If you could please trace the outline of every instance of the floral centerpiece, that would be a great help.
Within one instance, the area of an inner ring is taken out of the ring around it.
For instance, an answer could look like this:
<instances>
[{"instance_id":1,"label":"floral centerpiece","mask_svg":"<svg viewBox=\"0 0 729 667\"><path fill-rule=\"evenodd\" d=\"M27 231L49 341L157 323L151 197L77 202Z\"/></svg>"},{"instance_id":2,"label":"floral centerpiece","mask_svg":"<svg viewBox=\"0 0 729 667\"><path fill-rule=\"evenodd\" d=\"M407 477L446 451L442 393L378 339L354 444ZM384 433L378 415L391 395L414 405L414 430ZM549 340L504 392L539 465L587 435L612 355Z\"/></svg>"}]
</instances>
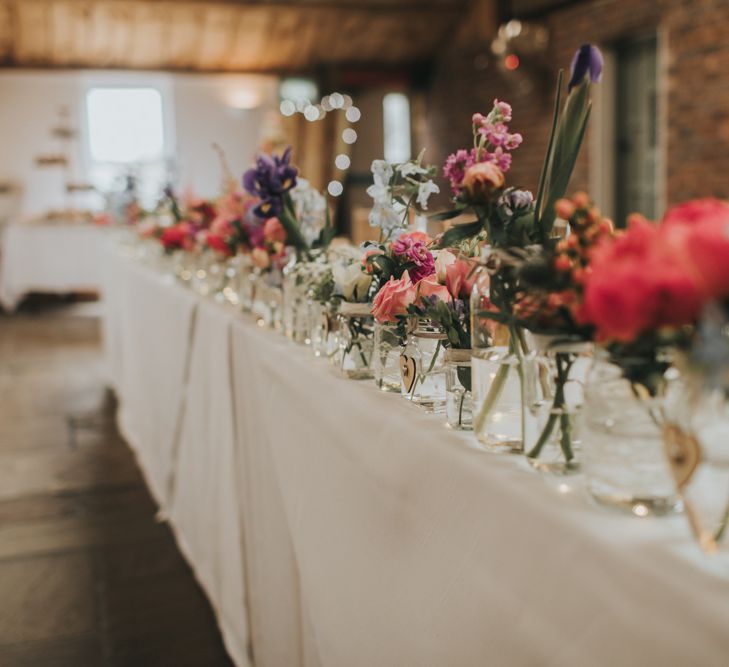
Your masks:
<instances>
[{"instance_id":1,"label":"floral centerpiece","mask_svg":"<svg viewBox=\"0 0 729 667\"><path fill-rule=\"evenodd\" d=\"M686 413L685 378L680 379L676 366L677 353L681 359L696 348L702 329L696 326L706 308L729 295L729 275L725 258L729 257L729 206L714 200L702 200L671 208L658 225L633 215L625 232L600 242L591 253L590 271L584 278L582 303L576 311L581 322L594 328L595 338L604 352L595 367L593 382L588 383L586 409L589 434L601 433L606 419L612 423L611 431L620 441L597 437L588 469L593 494L610 503L617 496L634 498L633 508L640 506L642 514L670 511L676 504L674 477L680 491L687 489L701 455L699 444L686 427L677 424ZM640 476L629 464L618 479L616 456L623 466L640 457ZM663 456L664 446L668 448L670 471ZM624 451L626 442L631 451Z\"/></svg>"},{"instance_id":2,"label":"floral centerpiece","mask_svg":"<svg viewBox=\"0 0 729 667\"><path fill-rule=\"evenodd\" d=\"M281 319L285 333L294 340L305 342L308 330L304 281L305 268L294 273L284 271L284 266L289 264L288 248L292 249L293 261L300 263L312 262L317 254L316 250L327 246L334 234L325 198L310 186L309 182L298 178L298 169L291 164L291 148L287 148L282 155L259 154L254 167L245 172L242 182L246 190L258 200L253 209L254 216L263 221L262 243L255 246L251 254L255 266L261 271L277 269L272 275L278 278L272 282L283 283Z\"/></svg>"},{"instance_id":3,"label":"floral centerpiece","mask_svg":"<svg viewBox=\"0 0 729 667\"><path fill-rule=\"evenodd\" d=\"M443 174L449 179L453 196L453 208L434 217L446 220L471 213L476 218L472 222L453 226L441 238L441 247L448 247L468 238L485 238L488 245L483 253L484 269L480 272L472 302L472 330L476 403L474 430L484 446L501 451L523 451L526 426L523 407L528 399L526 395L524 359L530 352L525 334L514 313L514 305L521 293L516 262L528 247L549 244L554 236L555 205L564 195L580 149L590 113L589 90L591 82L599 80L602 62L599 51L591 45L583 45L573 60L566 101L562 104L563 72L559 73L552 128L536 196L526 190L507 185L505 175L512 163L512 154L522 143L522 135L511 131L512 107L497 99L488 115L476 114L472 117L473 148L460 150L448 157Z\"/></svg>"},{"instance_id":4,"label":"floral centerpiece","mask_svg":"<svg viewBox=\"0 0 729 667\"><path fill-rule=\"evenodd\" d=\"M537 431L530 430L525 445L526 455L536 463L546 446L555 449L545 457L549 461L537 464L544 469L568 471L576 468L574 445L575 417L582 403L581 387L584 380L584 355L590 352L595 329L582 316L585 278L591 273L591 252L606 238L614 234L612 221L604 218L585 193L577 193L573 198L557 200L555 207L558 217L567 223L566 237L553 237L545 243L528 246L518 255L512 253L503 259L516 267L516 281L519 287L513 306L513 316L517 326L529 332L534 353L530 358L532 380L527 391L527 408L537 420ZM581 359L582 372L576 366Z\"/></svg>"}]
</instances>

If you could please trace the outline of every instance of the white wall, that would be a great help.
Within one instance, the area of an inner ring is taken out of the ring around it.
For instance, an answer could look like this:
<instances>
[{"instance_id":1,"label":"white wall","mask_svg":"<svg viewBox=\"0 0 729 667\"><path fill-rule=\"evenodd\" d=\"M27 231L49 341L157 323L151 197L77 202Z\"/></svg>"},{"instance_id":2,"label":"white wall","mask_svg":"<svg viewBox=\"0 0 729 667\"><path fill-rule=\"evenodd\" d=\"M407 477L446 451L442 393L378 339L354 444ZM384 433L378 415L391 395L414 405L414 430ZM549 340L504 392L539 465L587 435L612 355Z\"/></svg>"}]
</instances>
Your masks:
<instances>
[{"instance_id":1,"label":"white wall","mask_svg":"<svg viewBox=\"0 0 729 667\"><path fill-rule=\"evenodd\" d=\"M34 71L0 70L0 182L12 181L22 187L22 196L15 201L9 196L0 194L0 218L13 206L22 214L32 214L80 203L69 200L64 191L65 177L60 167L38 168L34 162L36 156L59 151L59 143L51 137L50 130L57 123L59 107L66 105L71 111L72 124L79 130L71 161L72 178L83 181L88 178L89 157L84 124L84 96L88 87L95 85L152 85L161 88L166 106L165 115L171 151L179 170L179 183L204 196L213 196L219 193L222 176L217 155L211 148L213 142L219 143L225 151L234 173L239 176L251 161L261 140L266 119L277 107L277 83L274 78L244 75L207 75L87 71ZM239 104L242 89L259 98L259 106L252 110L235 109L232 105Z\"/></svg>"}]
</instances>

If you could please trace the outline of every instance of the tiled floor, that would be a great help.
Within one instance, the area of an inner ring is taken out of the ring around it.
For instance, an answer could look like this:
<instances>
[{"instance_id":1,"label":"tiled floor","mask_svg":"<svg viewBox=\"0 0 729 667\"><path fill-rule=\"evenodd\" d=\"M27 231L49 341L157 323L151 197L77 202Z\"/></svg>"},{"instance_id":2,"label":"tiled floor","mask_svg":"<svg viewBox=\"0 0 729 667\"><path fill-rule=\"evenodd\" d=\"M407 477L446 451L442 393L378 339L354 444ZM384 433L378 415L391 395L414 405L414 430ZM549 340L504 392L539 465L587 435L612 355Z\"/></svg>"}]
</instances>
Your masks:
<instances>
[{"instance_id":1,"label":"tiled floor","mask_svg":"<svg viewBox=\"0 0 729 667\"><path fill-rule=\"evenodd\" d=\"M130 451L117 432L113 419L113 401L104 388L98 319L87 315L88 306L46 305L11 317L0 315L0 666L5 667L184 667L230 666L208 602L177 550L168 527L154 520L156 510Z\"/></svg>"}]
</instances>

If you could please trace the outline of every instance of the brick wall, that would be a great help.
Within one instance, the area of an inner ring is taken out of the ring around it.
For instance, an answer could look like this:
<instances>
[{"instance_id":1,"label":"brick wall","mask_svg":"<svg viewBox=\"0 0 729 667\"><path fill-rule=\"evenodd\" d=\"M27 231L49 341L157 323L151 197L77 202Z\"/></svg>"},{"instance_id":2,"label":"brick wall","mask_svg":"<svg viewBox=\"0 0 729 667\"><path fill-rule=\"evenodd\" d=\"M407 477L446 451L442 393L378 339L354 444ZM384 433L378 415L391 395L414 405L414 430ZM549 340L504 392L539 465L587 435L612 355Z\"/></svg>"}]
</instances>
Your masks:
<instances>
[{"instance_id":1,"label":"brick wall","mask_svg":"<svg viewBox=\"0 0 729 667\"><path fill-rule=\"evenodd\" d=\"M428 99L427 131L428 159L440 162L455 148L470 145L470 116L475 111L488 111L494 97L507 100L514 106L513 129L525 135L524 145L516 152L509 182L535 189L546 145L555 77L559 67L567 68L575 50L582 42L593 42L604 47L629 37L659 29L659 89L666 104L665 134L661 139L666 147L664 174L667 204L693 197L711 195L729 198L729 0L587 0L550 14L544 20L550 31L550 49L541 62L526 64L514 73L504 73L492 62L482 70L486 45L479 49L446 51L439 60ZM588 140L570 188L586 188L589 181ZM534 72L529 80L523 80L522 72Z\"/></svg>"}]
</instances>

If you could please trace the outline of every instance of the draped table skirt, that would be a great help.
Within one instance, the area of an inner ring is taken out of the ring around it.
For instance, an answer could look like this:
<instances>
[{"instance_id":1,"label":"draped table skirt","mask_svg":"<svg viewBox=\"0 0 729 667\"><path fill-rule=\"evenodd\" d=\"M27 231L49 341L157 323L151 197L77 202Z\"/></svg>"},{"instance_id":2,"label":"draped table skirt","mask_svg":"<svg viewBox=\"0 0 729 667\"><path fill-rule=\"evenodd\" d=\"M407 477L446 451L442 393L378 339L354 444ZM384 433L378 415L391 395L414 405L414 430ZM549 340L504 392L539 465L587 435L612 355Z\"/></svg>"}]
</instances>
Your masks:
<instances>
[{"instance_id":1,"label":"draped table skirt","mask_svg":"<svg viewBox=\"0 0 729 667\"><path fill-rule=\"evenodd\" d=\"M705 558L691 539L684 517L637 520L593 506L581 491L579 478L544 478L518 458L479 452L470 435L446 429L440 416L427 415L399 397L379 392L373 383L341 379L326 363L232 308L195 295L166 276L109 249L105 345L112 383L118 393L120 426L135 451L154 494L216 612L229 652L237 665L353 667L447 666L726 665L729 654L729 562Z\"/></svg>"},{"instance_id":2,"label":"draped table skirt","mask_svg":"<svg viewBox=\"0 0 729 667\"><path fill-rule=\"evenodd\" d=\"M102 268L100 262L100 249L105 230L89 224L11 224L4 228L0 242L0 305L12 312L26 294L34 291L48 293L66 293L76 291L100 291L102 283Z\"/></svg>"}]
</instances>

